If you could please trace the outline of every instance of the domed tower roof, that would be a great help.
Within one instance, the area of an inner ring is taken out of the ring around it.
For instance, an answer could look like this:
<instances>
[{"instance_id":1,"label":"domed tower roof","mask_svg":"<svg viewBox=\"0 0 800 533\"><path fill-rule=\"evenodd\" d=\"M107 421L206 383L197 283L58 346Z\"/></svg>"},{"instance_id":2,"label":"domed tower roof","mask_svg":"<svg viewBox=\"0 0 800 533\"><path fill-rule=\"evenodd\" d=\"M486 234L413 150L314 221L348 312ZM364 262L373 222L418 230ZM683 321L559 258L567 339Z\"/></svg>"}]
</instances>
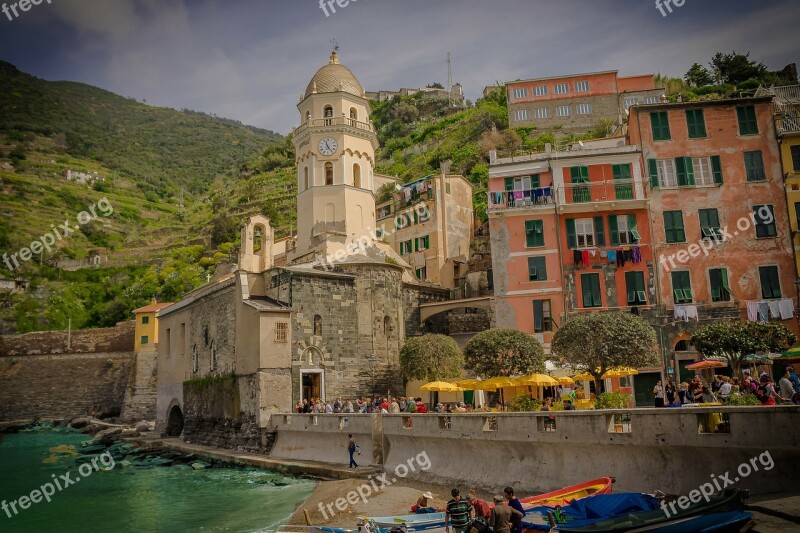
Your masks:
<instances>
[{"instance_id":1,"label":"domed tower roof","mask_svg":"<svg viewBox=\"0 0 800 533\"><path fill-rule=\"evenodd\" d=\"M329 63L318 70L308 85L304 95L305 98L313 94L325 93L344 92L363 98L365 93L363 87L353 73L345 66L339 63L337 52L335 51L331 54Z\"/></svg>"}]
</instances>

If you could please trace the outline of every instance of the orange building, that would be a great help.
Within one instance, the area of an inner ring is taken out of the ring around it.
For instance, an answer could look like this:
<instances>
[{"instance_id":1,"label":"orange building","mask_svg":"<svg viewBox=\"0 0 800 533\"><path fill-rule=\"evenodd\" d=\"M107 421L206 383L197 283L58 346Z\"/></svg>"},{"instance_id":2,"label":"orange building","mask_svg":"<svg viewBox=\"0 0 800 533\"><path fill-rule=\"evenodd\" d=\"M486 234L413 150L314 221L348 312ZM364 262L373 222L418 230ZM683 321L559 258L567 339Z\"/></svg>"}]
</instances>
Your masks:
<instances>
[{"instance_id":1,"label":"orange building","mask_svg":"<svg viewBox=\"0 0 800 533\"><path fill-rule=\"evenodd\" d=\"M642 145L642 161L649 174L651 219L655 248L656 288L661 306L652 318L661 340L667 374L684 380L692 374L684 368L698 357L686 340L699 325L720 320L780 320L797 333L795 268L788 214L782 179L780 154L773 122L770 97L638 106L630 108L630 144Z\"/></svg>"}]
</instances>

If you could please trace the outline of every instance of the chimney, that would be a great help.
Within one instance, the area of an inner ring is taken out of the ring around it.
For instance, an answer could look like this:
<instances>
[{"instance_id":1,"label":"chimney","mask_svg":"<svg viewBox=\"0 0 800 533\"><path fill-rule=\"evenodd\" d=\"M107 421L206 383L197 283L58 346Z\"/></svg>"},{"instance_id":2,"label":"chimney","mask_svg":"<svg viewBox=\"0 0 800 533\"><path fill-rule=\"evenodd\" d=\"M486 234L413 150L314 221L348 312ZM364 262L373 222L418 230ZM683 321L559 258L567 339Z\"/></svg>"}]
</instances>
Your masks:
<instances>
[{"instance_id":1,"label":"chimney","mask_svg":"<svg viewBox=\"0 0 800 533\"><path fill-rule=\"evenodd\" d=\"M490 165L491 165L495 164L497 157L497 151L496 149L492 149L489 153L489 159Z\"/></svg>"}]
</instances>

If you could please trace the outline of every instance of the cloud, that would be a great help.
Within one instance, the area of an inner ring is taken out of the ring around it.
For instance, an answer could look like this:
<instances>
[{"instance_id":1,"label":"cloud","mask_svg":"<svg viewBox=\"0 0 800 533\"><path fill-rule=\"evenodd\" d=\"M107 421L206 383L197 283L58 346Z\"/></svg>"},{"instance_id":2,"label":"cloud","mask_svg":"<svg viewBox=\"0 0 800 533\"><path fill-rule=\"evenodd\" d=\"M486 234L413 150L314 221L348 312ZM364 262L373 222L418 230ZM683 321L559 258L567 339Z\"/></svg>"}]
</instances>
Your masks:
<instances>
[{"instance_id":1,"label":"cloud","mask_svg":"<svg viewBox=\"0 0 800 533\"><path fill-rule=\"evenodd\" d=\"M136 12L136 0L72 0L70 1L57 1L52 4L53 12L55 16L79 32L89 34L89 38L98 37L118 41L126 40L135 32L139 24L139 18Z\"/></svg>"}]
</instances>

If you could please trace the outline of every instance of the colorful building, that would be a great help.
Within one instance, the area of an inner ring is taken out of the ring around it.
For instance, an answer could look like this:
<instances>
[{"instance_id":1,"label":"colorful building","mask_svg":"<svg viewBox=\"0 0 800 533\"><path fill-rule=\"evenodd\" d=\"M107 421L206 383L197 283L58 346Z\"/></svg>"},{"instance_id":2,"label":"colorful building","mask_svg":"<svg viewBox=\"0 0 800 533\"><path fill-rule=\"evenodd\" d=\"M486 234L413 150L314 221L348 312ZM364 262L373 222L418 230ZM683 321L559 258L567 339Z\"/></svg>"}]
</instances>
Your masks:
<instances>
[{"instance_id":1,"label":"colorful building","mask_svg":"<svg viewBox=\"0 0 800 533\"><path fill-rule=\"evenodd\" d=\"M601 72L506 82L509 122L511 127L535 127L540 130L561 129L568 131L586 131L597 126L602 119L621 126L626 108L639 103L657 103L665 92L656 87L653 74L619 78L617 71Z\"/></svg>"},{"instance_id":2,"label":"colorful building","mask_svg":"<svg viewBox=\"0 0 800 533\"><path fill-rule=\"evenodd\" d=\"M135 318L135 341L134 350L137 352L145 350L150 351L156 351L158 342L158 312L172 303L158 303L154 298L151 304L137 309L133 311Z\"/></svg>"},{"instance_id":3,"label":"colorful building","mask_svg":"<svg viewBox=\"0 0 800 533\"><path fill-rule=\"evenodd\" d=\"M642 147L642 159L650 180L650 212L653 231L657 293L660 306L649 316L659 335L667 374L683 380L691 374L684 367L698 357L686 340L699 325L720 320L780 320L794 331L798 329L794 314L797 292L795 287L796 273L787 207L783 187L780 152L773 123L771 98L746 98L725 100L637 106L631 108L629 142Z\"/></svg>"},{"instance_id":4,"label":"colorful building","mask_svg":"<svg viewBox=\"0 0 800 533\"><path fill-rule=\"evenodd\" d=\"M465 283L470 252L470 242L474 232L473 187L463 176L444 173L425 177L398 187L389 199L376 205L378 234L413 268L417 278L450 289L462 288Z\"/></svg>"}]
</instances>

